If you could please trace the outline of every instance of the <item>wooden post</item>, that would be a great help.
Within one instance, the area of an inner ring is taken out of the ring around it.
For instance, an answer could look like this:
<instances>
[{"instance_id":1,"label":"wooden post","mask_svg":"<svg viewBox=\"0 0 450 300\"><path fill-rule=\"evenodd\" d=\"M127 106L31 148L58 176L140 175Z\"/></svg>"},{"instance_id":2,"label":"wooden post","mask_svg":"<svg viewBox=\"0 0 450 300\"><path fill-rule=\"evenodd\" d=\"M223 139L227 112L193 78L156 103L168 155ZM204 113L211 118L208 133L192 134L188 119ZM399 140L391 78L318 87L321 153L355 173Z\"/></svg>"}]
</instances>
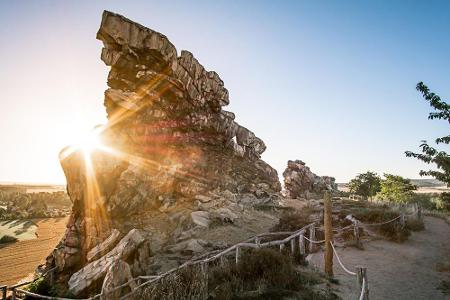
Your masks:
<instances>
[{"instance_id":1,"label":"wooden post","mask_svg":"<svg viewBox=\"0 0 450 300\"><path fill-rule=\"evenodd\" d=\"M285 244L280 244L279 247L281 253L284 249L285 247Z\"/></svg>"},{"instance_id":2,"label":"wooden post","mask_svg":"<svg viewBox=\"0 0 450 300\"><path fill-rule=\"evenodd\" d=\"M258 248L260 248L260 239L261 238L257 237L255 238L255 242Z\"/></svg>"},{"instance_id":3,"label":"wooden post","mask_svg":"<svg viewBox=\"0 0 450 300\"><path fill-rule=\"evenodd\" d=\"M331 244L333 240L332 223L332 206L330 193L326 191L324 199L324 219L325 241L325 251L324 255L325 267L325 273L330 276L333 276L333 252Z\"/></svg>"},{"instance_id":4,"label":"wooden post","mask_svg":"<svg viewBox=\"0 0 450 300\"><path fill-rule=\"evenodd\" d=\"M302 231L300 236L299 237L299 247L300 253L303 257L306 253L305 248L305 244L304 231Z\"/></svg>"},{"instance_id":5,"label":"wooden post","mask_svg":"<svg viewBox=\"0 0 450 300\"><path fill-rule=\"evenodd\" d=\"M402 228L405 228L405 215L403 211L400 216L400 223Z\"/></svg>"},{"instance_id":6,"label":"wooden post","mask_svg":"<svg viewBox=\"0 0 450 300\"><path fill-rule=\"evenodd\" d=\"M295 238L292 238L290 241L291 251L291 255L294 256L295 254Z\"/></svg>"},{"instance_id":7,"label":"wooden post","mask_svg":"<svg viewBox=\"0 0 450 300\"><path fill-rule=\"evenodd\" d=\"M225 266L226 260L224 255L223 255L219 257L220 261L220 264L223 268Z\"/></svg>"},{"instance_id":8,"label":"wooden post","mask_svg":"<svg viewBox=\"0 0 450 300\"><path fill-rule=\"evenodd\" d=\"M12 295L11 296L11 300L16 300L16 292L15 288L13 288L11 289Z\"/></svg>"},{"instance_id":9,"label":"wooden post","mask_svg":"<svg viewBox=\"0 0 450 300\"><path fill-rule=\"evenodd\" d=\"M208 279L209 281L208 274L208 264L207 262L203 262L200 264L203 280L204 281L203 288L203 299L208 299Z\"/></svg>"},{"instance_id":10,"label":"wooden post","mask_svg":"<svg viewBox=\"0 0 450 300\"><path fill-rule=\"evenodd\" d=\"M356 219L353 223L354 225L354 229L355 243L357 247L361 247L360 235L359 230L359 225L357 220Z\"/></svg>"},{"instance_id":11,"label":"wooden post","mask_svg":"<svg viewBox=\"0 0 450 300\"><path fill-rule=\"evenodd\" d=\"M240 256L240 248L238 245L236 248L236 256L235 258L236 262L236 266L239 262Z\"/></svg>"},{"instance_id":12,"label":"wooden post","mask_svg":"<svg viewBox=\"0 0 450 300\"><path fill-rule=\"evenodd\" d=\"M310 235L309 239L312 241L315 241L315 224L313 224L315 223L311 224L310 229ZM313 253L315 248L314 245L314 243L310 242L309 243L309 253Z\"/></svg>"},{"instance_id":13,"label":"wooden post","mask_svg":"<svg viewBox=\"0 0 450 300\"><path fill-rule=\"evenodd\" d=\"M358 285L360 289L360 292L363 288L363 278L365 282L364 291L364 295L362 299L367 300L369 300L369 286L366 267L357 266L357 277Z\"/></svg>"},{"instance_id":14,"label":"wooden post","mask_svg":"<svg viewBox=\"0 0 450 300\"><path fill-rule=\"evenodd\" d=\"M2 289L2 300L6 300L7 299L6 295L7 297L7 286L2 286L1 291Z\"/></svg>"}]
</instances>

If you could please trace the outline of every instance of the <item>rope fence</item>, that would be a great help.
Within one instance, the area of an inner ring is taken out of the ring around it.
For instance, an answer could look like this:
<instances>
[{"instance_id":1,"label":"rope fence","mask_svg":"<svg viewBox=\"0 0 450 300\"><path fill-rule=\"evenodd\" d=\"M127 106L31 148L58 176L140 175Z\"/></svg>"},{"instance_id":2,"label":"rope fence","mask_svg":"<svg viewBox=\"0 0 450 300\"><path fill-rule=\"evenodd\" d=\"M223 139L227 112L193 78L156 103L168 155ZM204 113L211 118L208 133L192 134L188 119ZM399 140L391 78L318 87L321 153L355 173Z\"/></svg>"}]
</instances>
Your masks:
<instances>
[{"instance_id":1,"label":"rope fence","mask_svg":"<svg viewBox=\"0 0 450 300\"><path fill-rule=\"evenodd\" d=\"M107 290L103 290L98 294L91 297L77 300L85 300L108 299L107 296L119 290L132 286L131 283L139 281L138 285L119 299L129 299L145 287L158 282L170 275L186 267L199 265L201 268L201 272L207 274L208 270L208 264L219 259L222 261L226 256L234 253L235 264L239 264L242 249L249 248L256 249L266 247L271 247L278 246L280 251L284 250L287 244L290 245L292 256L298 247L300 255L306 255L307 240L309 248L308 254L315 252L315 245L321 244L326 242L326 240L316 240L315 237L316 230L315 223L311 223L293 232L272 232L259 234L225 249L221 251L213 251L188 261L159 275L143 276L139 276L128 281L116 287ZM350 215L345 217L353 223L341 229L340 231L353 227L356 243L360 246L359 226L381 226L399 220L404 227L406 216L417 215L419 219L421 216L421 209L417 204L411 214L406 214L403 212L398 216L385 222L368 224L362 222ZM68 300L75 300L75 299L45 296L30 292L20 287L29 285L41 277L37 277L36 279L9 287L5 286L0 286L2 293L2 300L6 300L7 290L12 291L11 300L23 299L24 295L39 299ZM360 299L367 300L369 291L366 270L364 267L357 267L357 272L350 271L342 262L332 242L330 242L333 252L342 268L348 275L357 276L361 290ZM285 239L264 241L268 237L287 235ZM54 268L47 271L43 276L55 270ZM305 236L308 231L309 237Z\"/></svg>"}]
</instances>

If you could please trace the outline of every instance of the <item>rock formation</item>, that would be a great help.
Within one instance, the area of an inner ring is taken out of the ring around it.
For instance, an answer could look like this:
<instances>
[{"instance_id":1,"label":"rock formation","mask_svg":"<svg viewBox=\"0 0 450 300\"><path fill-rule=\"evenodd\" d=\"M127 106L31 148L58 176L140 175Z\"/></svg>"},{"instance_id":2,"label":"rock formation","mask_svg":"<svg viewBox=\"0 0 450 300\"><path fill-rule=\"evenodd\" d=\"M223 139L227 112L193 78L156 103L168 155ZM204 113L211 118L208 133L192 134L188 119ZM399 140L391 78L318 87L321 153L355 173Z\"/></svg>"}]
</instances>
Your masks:
<instances>
[{"instance_id":1,"label":"rock formation","mask_svg":"<svg viewBox=\"0 0 450 300\"><path fill-rule=\"evenodd\" d=\"M281 189L277 172L260 158L267 145L252 132L235 121L235 115L221 108L229 103L229 94L217 72L206 70L190 52L182 50L179 56L176 48L165 36L116 14L105 11L96 37L103 42L101 58L110 69L104 101L108 118L108 124L95 130L102 142L93 152L70 146L61 152L61 163L67 179L67 191L73 203L73 208L64 238L47 259L46 269L56 268L57 284L77 295L91 294L100 290L105 273L114 269L113 261L122 261L119 265L128 264L133 276L148 274L165 268L165 264L178 264L180 260L212 247L218 247L215 238L226 242L226 234L211 234L210 228L244 221L242 215L248 213L244 208L271 202ZM114 282L110 275L107 282Z\"/></svg>"},{"instance_id":2,"label":"rock formation","mask_svg":"<svg viewBox=\"0 0 450 300\"><path fill-rule=\"evenodd\" d=\"M334 177L324 176L318 176L311 171L309 167L307 167L303 161L299 160L291 161L289 159L287 167L283 173L286 193L286 196L292 198L303 198L308 199L316 197L318 198L322 196L325 191L330 191L337 190L337 186Z\"/></svg>"}]
</instances>

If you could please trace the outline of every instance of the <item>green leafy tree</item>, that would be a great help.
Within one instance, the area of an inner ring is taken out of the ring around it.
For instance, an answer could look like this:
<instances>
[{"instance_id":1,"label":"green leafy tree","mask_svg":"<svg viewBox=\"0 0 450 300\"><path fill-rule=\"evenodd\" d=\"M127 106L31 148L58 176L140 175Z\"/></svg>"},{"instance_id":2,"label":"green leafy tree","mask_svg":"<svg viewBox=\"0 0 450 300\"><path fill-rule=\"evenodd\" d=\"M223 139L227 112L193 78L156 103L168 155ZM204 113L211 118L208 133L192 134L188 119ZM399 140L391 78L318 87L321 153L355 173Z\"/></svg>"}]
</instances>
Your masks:
<instances>
[{"instance_id":1,"label":"green leafy tree","mask_svg":"<svg viewBox=\"0 0 450 300\"><path fill-rule=\"evenodd\" d=\"M368 171L365 173L359 174L353 179L349 182L348 186L351 193L367 197L371 197L375 195L379 192L381 188L380 183L381 185L381 178L374 172Z\"/></svg>"},{"instance_id":2,"label":"green leafy tree","mask_svg":"<svg viewBox=\"0 0 450 300\"><path fill-rule=\"evenodd\" d=\"M410 151L406 151L405 153L407 157L414 157L428 164L434 164L438 170L421 170L419 174L422 176L431 176L445 183L450 187L450 156L444 151L439 151L435 148L429 145L425 140L420 146L422 153L417 153ZM434 108L434 111L429 114L428 119L432 120L437 119L445 120L450 123L450 106L437 95L429 90L429 89L423 82L419 82L416 87L416 88L430 104L430 106ZM435 139L436 144L450 144L450 135L449 135Z\"/></svg>"},{"instance_id":3,"label":"green leafy tree","mask_svg":"<svg viewBox=\"0 0 450 300\"><path fill-rule=\"evenodd\" d=\"M416 186L410 182L411 181L400 176L385 173L384 175L385 179L381 181L381 191L376 196L382 199L395 202L404 203L409 202L413 199L414 195L414 190L416 190Z\"/></svg>"}]
</instances>

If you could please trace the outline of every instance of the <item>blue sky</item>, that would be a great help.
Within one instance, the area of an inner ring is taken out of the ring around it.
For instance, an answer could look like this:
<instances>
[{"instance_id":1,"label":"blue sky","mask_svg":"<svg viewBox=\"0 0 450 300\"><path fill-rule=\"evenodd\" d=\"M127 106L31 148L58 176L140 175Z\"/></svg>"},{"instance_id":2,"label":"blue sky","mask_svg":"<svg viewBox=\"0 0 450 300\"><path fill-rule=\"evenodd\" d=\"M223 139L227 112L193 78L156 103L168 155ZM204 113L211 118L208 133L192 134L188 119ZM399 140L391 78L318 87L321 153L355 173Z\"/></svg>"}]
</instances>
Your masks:
<instances>
[{"instance_id":1,"label":"blue sky","mask_svg":"<svg viewBox=\"0 0 450 300\"><path fill-rule=\"evenodd\" d=\"M103 105L103 97L108 69L99 58L102 45L95 38L103 9L114 11L168 36L179 52L183 49L190 50L207 69L217 71L230 91L230 105L224 109L235 112L237 121L253 131L266 142L268 148L262 157L282 174L288 159L302 159L318 174L335 176L338 182L344 182L364 171L389 172L416 179L423 164L404 156L404 151L417 149L422 139L433 140L448 133L448 124L443 121L430 121L426 119L430 108L415 90L416 83L422 80L445 99L450 98L450 1L283 1L5 1L0 2L0 56L2 60L0 71L1 104L0 115L0 181L43 182L64 182L64 176L58 162L58 151L85 134L93 127L106 121Z\"/></svg>"}]
</instances>

